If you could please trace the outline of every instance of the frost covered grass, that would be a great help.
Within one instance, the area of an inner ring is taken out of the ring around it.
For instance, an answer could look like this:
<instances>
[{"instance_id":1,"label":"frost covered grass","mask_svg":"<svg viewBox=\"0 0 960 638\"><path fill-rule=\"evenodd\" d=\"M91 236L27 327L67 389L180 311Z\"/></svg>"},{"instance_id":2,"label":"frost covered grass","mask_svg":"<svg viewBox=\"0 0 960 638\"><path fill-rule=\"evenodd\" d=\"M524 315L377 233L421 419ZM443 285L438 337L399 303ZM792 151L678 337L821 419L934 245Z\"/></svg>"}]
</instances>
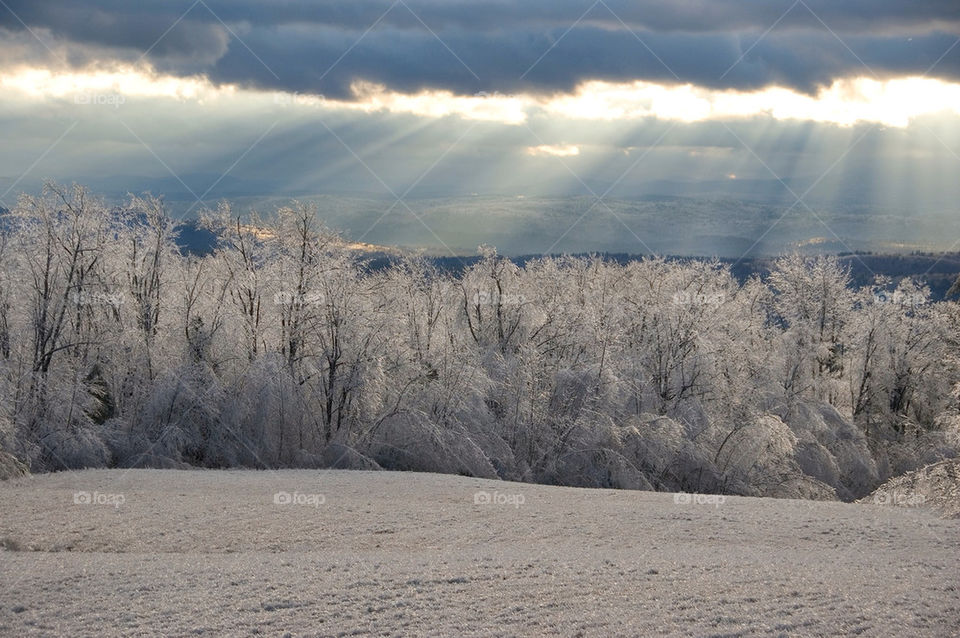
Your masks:
<instances>
[{"instance_id":1,"label":"frost covered grass","mask_svg":"<svg viewBox=\"0 0 960 638\"><path fill-rule=\"evenodd\" d=\"M656 634L746 636L809 635L956 635L960 630L960 591L955 570L960 553L960 529L955 520L941 520L925 509L845 503L543 486L437 474L346 471L84 470L13 479L0 485L0 634L21 636L188 635L652 635Z\"/></svg>"}]
</instances>

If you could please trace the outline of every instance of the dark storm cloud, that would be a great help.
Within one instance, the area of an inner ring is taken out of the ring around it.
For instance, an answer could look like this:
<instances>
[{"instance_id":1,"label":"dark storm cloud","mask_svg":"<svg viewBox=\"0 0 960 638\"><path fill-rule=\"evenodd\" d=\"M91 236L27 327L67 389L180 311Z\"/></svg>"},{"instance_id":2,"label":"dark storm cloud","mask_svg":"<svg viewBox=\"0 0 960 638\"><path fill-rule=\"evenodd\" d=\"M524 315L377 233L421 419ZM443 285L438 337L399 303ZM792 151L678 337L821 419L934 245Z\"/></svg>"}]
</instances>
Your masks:
<instances>
[{"instance_id":1,"label":"dark storm cloud","mask_svg":"<svg viewBox=\"0 0 960 638\"><path fill-rule=\"evenodd\" d=\"M188 21L215 23L221 19L229 23L246 22L264 27L286 24L322 25L362 31L378 20L397 27L422 29L421 19L436 29L454 28L494 31L510 26L529 28L568 26L579 20L622 27L621 21L631 27L657 31L722 32L765 29L778 19L784 28L820 25L820 19L839 31L876 31L889 28L899 31L960 23L960 5L952 0L931 0L908 2L901 0L804 0L795 5L794 0L606 0L597 4L592 0L488 0L480 3L473 0L362 0L331 2L311 0L140 0L133 2L129 0L7 0L6 4L28 24L44 24L99 37L112 36L129 39L139 32L136 25L153 21L165 28L186 13ZM148 34L141 43L146 47L157 36ZM133 27L128 34L116 31L119 26Z\"/></svg>"},{"instance_id":2,"label":"dark storm cloud","mask_svg":"<svg viewBox=\"0 0 960 638\"><path fill-rule=\"evenodd\" d=\"M206 72L215 81L344 97L356 78L379 82L401 91L438 87L466 95L479 91L564 91L587 79L687 82L722 88L755 88L775 84L811 91L844 75L920 75L934 64L933 77L960 79L960 45L938 61L960 35L960 3L955 1L791 0L649 0L642 2L619 0L547 0L470 2L421 0L328 2L246 0L160 1L82 0L8 1L9 11L0 6L0 27L17 33L25 30L19 19L67 48L75 65L106 58L136 60L143 54L160 69L174 73ZM0 51L0 60L12 57ZM760 38L776 22L776 28Z\"/></svg>"}]
</instances>

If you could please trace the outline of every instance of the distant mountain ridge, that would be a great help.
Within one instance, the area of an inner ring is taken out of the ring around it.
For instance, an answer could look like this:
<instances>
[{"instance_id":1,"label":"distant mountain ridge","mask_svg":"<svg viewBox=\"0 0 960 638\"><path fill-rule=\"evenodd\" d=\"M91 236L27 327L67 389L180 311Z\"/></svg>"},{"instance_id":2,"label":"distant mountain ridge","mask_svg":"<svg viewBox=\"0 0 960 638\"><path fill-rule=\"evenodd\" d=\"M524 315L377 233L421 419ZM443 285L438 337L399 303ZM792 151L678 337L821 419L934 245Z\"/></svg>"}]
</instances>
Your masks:
<instances>
[{"instance_id":1,"label":"distant mountain ridge","mask_svg":"<svg viewBox=\"0 0 960 638\"><path fill-rule=\"evenodd\" d=\"M936 253L884 254L864 253L838 253L842 262L849 268L853 285L859 287L870 285L876 275L886 276L897 282L906 277L919 278L930 287L933 301L945 299L960 275L960 253ZM187 221L176 225L177 243L182 252L199 255L211 254L216 247L217 235L194 221ZM413 250L367 243L350 242L346 244L373 269L385 268L398 261L402 256L416 254ZM767 276L776 258L768 257L748 257L743 259L719 258L719 262L730 266L734 276L742 282L754 275ZM429 256L423 257L445 272L459 274L482 259L478 254L471 255ZM576 257L598 256L603 259L623 264L651 256L635 253L573 253ZM521 266L544 255L528 254L509 258L515 263ZM670 260L710 260L706 257L687 255L667 255Z\"/></svg>"}]
</instances>

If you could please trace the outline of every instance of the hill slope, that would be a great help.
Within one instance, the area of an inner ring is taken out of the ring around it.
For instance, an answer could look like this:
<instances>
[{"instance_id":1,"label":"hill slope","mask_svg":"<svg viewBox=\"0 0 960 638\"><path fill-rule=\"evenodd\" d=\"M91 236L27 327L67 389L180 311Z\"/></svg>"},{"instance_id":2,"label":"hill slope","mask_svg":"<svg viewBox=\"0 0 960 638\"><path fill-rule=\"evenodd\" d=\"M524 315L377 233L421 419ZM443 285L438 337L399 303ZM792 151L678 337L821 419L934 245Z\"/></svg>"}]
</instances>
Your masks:
<instances>
[{"instance_id":1,"label":"hill slope","mask_svg":"<svg viewBox=\"0 0 960 638\"><path fill-rule=\"evenodd\" d=\"M96 470L18 478L0 484L0 634L5 635L345 635L652 635L657 632L702 635L954 635L960 632L960 595L955 570L960 551L960 527L921 510L855 504L562 488L439 475L388 472Z\"/></svg>"}]
</instances>

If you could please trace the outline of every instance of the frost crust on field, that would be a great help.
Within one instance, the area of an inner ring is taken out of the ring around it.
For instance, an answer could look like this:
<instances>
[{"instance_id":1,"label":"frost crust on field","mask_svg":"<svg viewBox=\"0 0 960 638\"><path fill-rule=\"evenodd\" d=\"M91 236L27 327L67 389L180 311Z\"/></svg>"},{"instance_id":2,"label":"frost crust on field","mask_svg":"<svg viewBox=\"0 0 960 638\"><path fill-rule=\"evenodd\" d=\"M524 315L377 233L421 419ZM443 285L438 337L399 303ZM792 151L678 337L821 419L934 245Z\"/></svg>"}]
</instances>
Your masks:
<instances>
[{"instance_id":1,"label":"frost crust on field","mask_svg":"<svg viewBox=\"0 0 960 638\"><path fill-rule=\"evenodd\" d=\"M449 475L383 471L91 470L44 474L2 482L0 492L0 636L268 635L319 636L367 635L444 636L612 636L689 635L947 636L960 634L960 590L956 569L960 551L960 526L925 509L868 504L547 486Z\"/></svg>"}]
</instances>

